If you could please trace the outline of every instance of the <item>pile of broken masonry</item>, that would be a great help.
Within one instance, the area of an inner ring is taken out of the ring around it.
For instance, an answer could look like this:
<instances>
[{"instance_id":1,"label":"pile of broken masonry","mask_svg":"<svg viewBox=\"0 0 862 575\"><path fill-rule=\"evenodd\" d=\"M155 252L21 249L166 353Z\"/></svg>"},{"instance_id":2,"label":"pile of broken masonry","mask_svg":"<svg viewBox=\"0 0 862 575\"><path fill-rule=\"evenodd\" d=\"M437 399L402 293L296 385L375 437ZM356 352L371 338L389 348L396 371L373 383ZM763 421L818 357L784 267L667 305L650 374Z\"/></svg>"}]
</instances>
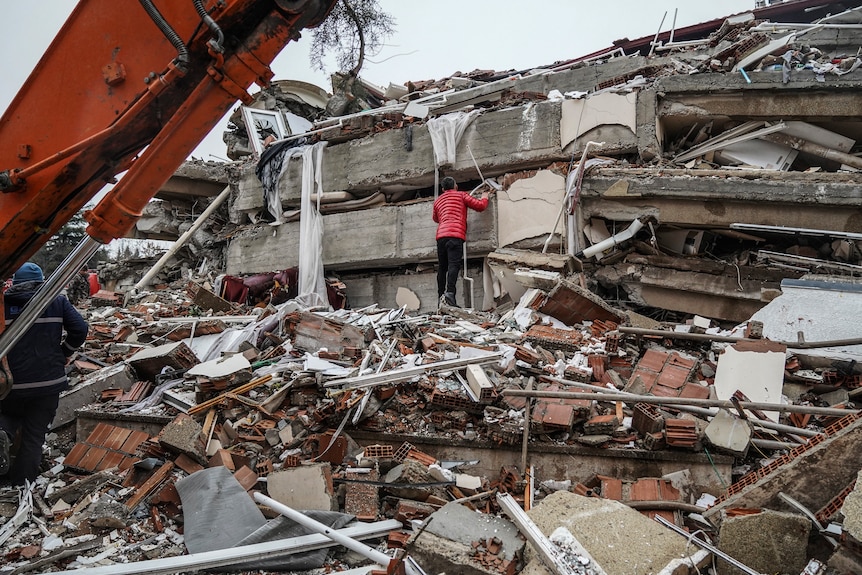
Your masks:
<instances>
[{"instance_id":1,"label":"pile of broken masonry","mask_svg":"<svg viewBox=\"0 0 862 575\"><path fill-rule=\"evenodd\" d=\"M410 573L706 573L862 573L862 496L853 489L861 464L854 443L862 425L853 400L862 383L853 361L813 361L804 352L823 348L854 349L861 341L795 342L769 340L770 323L753 319L729 330L697 316L684 325L664 325L601 301L574 276L559 280L551 290L529 289L517 304L490 313L444 306L435 314L418 315L403 309L308 309L291 300L278 306L243 306L220 301L205 282L190 281L143 294L124 306L119 294L101 292L84 307L92 332L75 361L46 450L44 471L32 486L2 490L0 537L3 573L168 573L213 570L226 572L386 573L385 557L393 557L390 569Z\"/></svg>"}]
</instances>

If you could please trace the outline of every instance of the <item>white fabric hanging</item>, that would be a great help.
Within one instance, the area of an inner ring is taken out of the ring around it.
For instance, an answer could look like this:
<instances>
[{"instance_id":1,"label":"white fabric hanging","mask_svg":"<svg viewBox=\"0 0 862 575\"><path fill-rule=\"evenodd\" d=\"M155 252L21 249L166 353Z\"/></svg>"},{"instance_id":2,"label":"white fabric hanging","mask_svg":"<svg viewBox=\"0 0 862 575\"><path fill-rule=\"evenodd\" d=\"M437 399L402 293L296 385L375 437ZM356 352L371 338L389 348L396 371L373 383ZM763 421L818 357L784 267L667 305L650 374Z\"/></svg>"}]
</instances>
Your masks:
<instances>
[{"instance_id":1,"label":"white fabric hanging","mask_svg":"<svg viewBox=\"0 0 862 575\"><path fill-rule=\"evenodd\" d=\"M456 160L456 148L467 127L482 112L479 110L473 110L469 112L455 112L428 120L426 124L430 135L435 156L436 167L454 164Z\"/></svg>"},{"instance_id":2,"label":"white fabric hanging","mask_svg":"<svg viewBox=\"0 0 862 575\"><path fill-rule=\"evenodd\" d=\"M299 280L297 301L309 307L329 307L322 260L323 250L323 223L319 208L320 199L323 195L322 176L322 167L323 149L327 144L326 140L303 148L302 187L300 213ZM312 202L312 194L316 194L317 204Z\"/></svg>"}]
</instances>

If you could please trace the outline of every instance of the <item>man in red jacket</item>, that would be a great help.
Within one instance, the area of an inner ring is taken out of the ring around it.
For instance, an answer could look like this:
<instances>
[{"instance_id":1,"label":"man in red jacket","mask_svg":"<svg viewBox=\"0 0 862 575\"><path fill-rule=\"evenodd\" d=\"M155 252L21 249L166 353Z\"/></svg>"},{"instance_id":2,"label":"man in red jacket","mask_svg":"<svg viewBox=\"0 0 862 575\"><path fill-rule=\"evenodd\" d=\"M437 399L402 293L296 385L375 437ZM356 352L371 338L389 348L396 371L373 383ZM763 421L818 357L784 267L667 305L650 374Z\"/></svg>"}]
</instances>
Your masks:
<instances>
[{"instance_id":1,"label":"man in red jacket","mask_svg":"<svg viewBox=\"0 0 862 575\"><path fill-rule=\"evenodd\" d=\"M489 202L488 191L483 192L481 199L477 199L465 192L459 190L453 177L444 177L441 183L442 193L435 201L433 207L433 221L438 223L436 235L438 262L437 287L441 305L456 306L456 283L463 261L463 247L466 240L467 216L467 208L481 212L487 208Z\"/></svg>"}]
</instances>

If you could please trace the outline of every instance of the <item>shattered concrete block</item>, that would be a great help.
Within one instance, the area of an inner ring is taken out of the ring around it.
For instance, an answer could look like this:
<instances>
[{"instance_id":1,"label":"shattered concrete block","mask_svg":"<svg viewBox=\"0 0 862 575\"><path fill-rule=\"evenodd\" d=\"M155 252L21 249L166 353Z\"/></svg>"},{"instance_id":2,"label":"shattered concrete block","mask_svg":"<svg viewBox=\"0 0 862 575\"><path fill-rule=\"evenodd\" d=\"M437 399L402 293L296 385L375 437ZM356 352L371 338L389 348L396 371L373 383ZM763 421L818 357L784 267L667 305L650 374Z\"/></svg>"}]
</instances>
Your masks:
<instances>
[{"instance_id":1,"label":"shattered concrete block","mask_svg":"<svg viewBox=\"0 0 862 575\"><path fill-rule=\"evenodd\" d=\"M420 301L416 293L409 289L399 285L397 289L395 301L398 306L402 307L406 306L406 309L410 311L416 311L420 309Z\"/></svg>"},{"instance_id":2,"label":"shattered concrete block","mask_svg":"<svg viewBox=\"0 0 862 575\"><path fill-rule=\"evenodd\" d=\"M564 491L557 491L544 499L527 514L544 535L549 536L558 527L564 527L570 531L607 573L624 573L628 575L647 575L658 573L674 559L684 556L686 540L655 521L619 502L595 497L586 497ZM536 575L548 572L528 546L527 558L534 557L522 572Z\"/></svg>"},{"instance_id":3,"label":"shattered concrete block","mask_svg":"<svg viewBox=\"0 0 862 575\"><path fill-rule=\"evenodd\" d=\"M127 391L134 385L136 378L134 373L130 367L124 363L106 367L89 375L86 379L77 385L61 393L56 414L50 428L55 429L75 420L75 411L97 400L100 393L107 389L120 389Z\"/></svg>"},{"instance_id":4,"label":"shattered concrete block","mask_svg":"<svg viewBox=\"0 0 862 575\"><path fill-rule=\"evenodd\" d=\"M416 460L410 459L405 459L403 463L394 467L385 475L384 479L385 483L406 485L427 483L435 480L430 475L426 466ZM387 490L399 497L421 501L426 501L431 488L425 487L388 487Z\"/></svg>"},{"instance_id":5,"label":"shattered concrete block","mask_svg":"<svg viewBox=\"0 0 862 575\"><path fill-rule=\"evenodd\" d=\"M728 492L702 515L717 524L721 521L722 511L729 508L743 507L752 509L759 508L775 508L784 504L779 495L782 491L810 510L820 510L826 506L856 478L862 465L862 455L857 448L862 434L862 418L847 416L835 424L830 435L809 444L808 448L786 457L762 473L753 473L732 485Z\"/></svg>"},{"instance_id":6,"label":"shattered concrete block","mask_svg":"<svg viewBox=\"0 0 862 575\"><path fill-rule=\"evenodd\" d=\"M784 513L765 509L760 513L726 518L721 524L718 548L754 570L765 573L800 573L807 563L806 552L810 528L810 520L800 514ZM741 571L723 561L718 561L718 575L739 575Z\"/></svg>"},{"instance_id":7,"label":"shattered concrete block","mask_svg":"<svg viewBox=\"0 0 862 575\"><path fill-rule=\"evenodd\" d=\"M433 573L467 575L501 575L498 569L486 567L474 558L474 548L470 545L459 543L425 531L408 544L410 555L427 573Z\"/></svg>"},{"instance_id":8,"label":"shattered concrete block","mask_svg":"<svg viewBox=\"0 0 862 575\"><path fill-rule=\"evenodd\" d=\"M181 413L161 431L158 437L159 444L166 449L177 454L185 454L202 465L206 465L205 447L201 436L202 428L191 416Z\"/></svg>"},{"instance_id":9,"label":"shattered concrete block","mask_svg":"<svg viewBox=\"0 0 862 575\"><path fill-rule=\"evenodd\" d=\"M720 451L724 451L736 456L744 457L747 453L752 435L750 423L733 416L725 410L719 410L705 429L704 434L707 440Z\"/></svg>"},{"instance_id":10,"label":"shattered concrete block","mask_svg":"<svg viewBox=\"0 0 862 575\"><path fill-rule=\"evenodd\" d=\"M140 378L152 380L166 367L176 370L188 369L200 362L190 348L183 342L176 342L152 348L142 349L126 361L133 368Z\"/></svg>"},{"instance_id":11,"label":"shattered concrete block","mask_svg":"<svg viewBox=\"0 0 862 575\"><path fill-rule=\"evenodd\" d=\"M626 314L612 307L593 293L569 280L563 280L548 295L545 301L538 310L559 320L570 327L585 321L601 321L619 324L626 321Z\"/></svg>"},{"instance_id":12,"label":"shattered concrete block","mask_svg":"<svg viewBox=\"0 0 862 575\"><path fill-rule=\"evenodd\" d=\"M95 527L115 529L124 529L130 525L133 520L130 510L123 504L108 496L104 495L87 509L90 524Z\"/></svg>"},{"instance_id":13,"label":"shattered concrete block","mask_svg":"<svg viewBox=\"0 0 862 575\"><path fill-rule=\"evenodd\" d=\"M500 539L505 558L510 560L516 557L522 550L524 543L520 537L517 527L508 520L490 515L478 513L458 503L450 502L430 516L426 531L454 541L469 544L476 540L494 537Z\"/></svg>"},{"instance_id":14,"label":"shattered concrete block","mask_svg":"<svg viewBox=\"0 0 862 575\"><path fill-rule=\"evenodd\" d=\"M360 521L375 521L379 513L379 486L367 483L352 483L348 482L345 489L344 512L353 515ZM377 481L379 477L377 470L372 469L367 473L348 472L345 477L349 480Z\"/></svg>"},{"instance_id":15,"label":"shattered concrete block","mask_svg":"<svg viewBox=\"0 0 862 575\"><path fill-rule=\"evenodd\" d=\"M270 497L283 504L295 509L304 510L313 509L331 511L338 509L334 493L330 463L320 463L289 468L269 474L267 478L267 490Z\"/></svg>"},{"instance_id":16,"label":"shattered concrete block","mask_svg":"<svg viewBox=\"0 0 862 575\"><path fill-rule=\"evenodd\" d=\"M829 558L827 564L829 568L834 570L835 573L848 574L862 573L862 558L851 550L844 546L839 546L837 550Z\"/></svg>"}]
</instances>

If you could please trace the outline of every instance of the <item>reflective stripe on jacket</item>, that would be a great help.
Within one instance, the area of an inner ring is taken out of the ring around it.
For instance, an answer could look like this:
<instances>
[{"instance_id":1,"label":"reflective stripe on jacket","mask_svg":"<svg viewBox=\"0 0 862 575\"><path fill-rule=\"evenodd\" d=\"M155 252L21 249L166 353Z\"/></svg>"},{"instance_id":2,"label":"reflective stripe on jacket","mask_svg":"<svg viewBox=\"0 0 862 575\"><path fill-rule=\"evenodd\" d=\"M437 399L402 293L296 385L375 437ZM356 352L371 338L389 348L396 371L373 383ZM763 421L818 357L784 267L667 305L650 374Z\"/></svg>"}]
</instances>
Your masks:
<instances>
[{"instance_id":1,"label":"reflective stripe on jacket","mask_svg":"<svg viewBox=\"0 0 862 575\"><path fill-rule=\"evenodd\" d=\"M87 322L63 295L56 297L47 307L43 313L6 355L13 378L12 394L19 396L32 396L58 393L68 386L65 369L66 358L70 357L85 341L89 327ZM30 282L10 287L4 294L6 325L10 325L21 313L36 291L38 284L33 285Z\"/></svg>"}]
</instances>

